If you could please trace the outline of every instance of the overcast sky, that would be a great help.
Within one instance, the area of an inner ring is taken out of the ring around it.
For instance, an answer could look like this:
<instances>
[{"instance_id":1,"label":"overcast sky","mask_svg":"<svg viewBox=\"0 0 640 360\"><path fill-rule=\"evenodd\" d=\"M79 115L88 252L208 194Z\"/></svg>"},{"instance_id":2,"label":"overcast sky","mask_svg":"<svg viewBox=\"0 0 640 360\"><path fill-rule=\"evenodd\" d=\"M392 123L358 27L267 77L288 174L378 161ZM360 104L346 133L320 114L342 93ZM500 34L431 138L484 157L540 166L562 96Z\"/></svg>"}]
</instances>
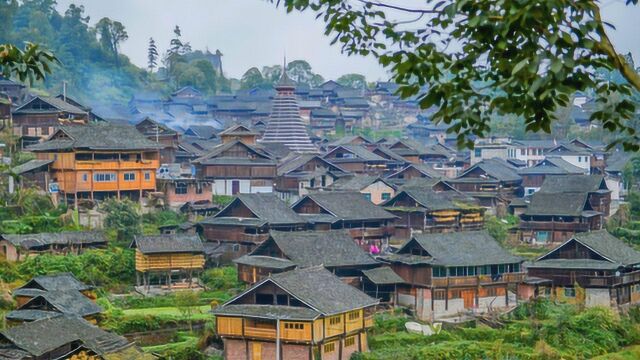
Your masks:
<instances>
[{"instance_id":1,"label":"overcast sky","mask_svg":"<svg viewBox=\"0 0 640 360\"><path fill-rule=\"evenodd\" d=\"M341 54L339 46L331 46L329 38L324 35L324 26L321 20L316 20L312 12L287 14L282 7L278 8L264 0L58 0L58 7L61 13L72 3L83 5L93 24L104 16L123 22L130 37L122 46L122 50L139 66L146 67L147 46L149 37L153 37L163 53L173 35L172 31L175 25L180 25L184 41L189 41L194 49L210 49L213 53L218 48L223 54L223 68L228 77L240 77L249 67L280 64L285 52L289 60L304 59L310 63L314 71L329 79L336 78L345 73L360 73L365 75L369 81L387 79L386 72L372 57L354 57ZM625 0L603 0L603 18L617 27L608 31L619 52L623 53L632 52L637 66L640 65L640 6L624 6ZM392 0L393 4L400 2L418 5L425 2L418 0Z\"/></svg>"}]
</instances>

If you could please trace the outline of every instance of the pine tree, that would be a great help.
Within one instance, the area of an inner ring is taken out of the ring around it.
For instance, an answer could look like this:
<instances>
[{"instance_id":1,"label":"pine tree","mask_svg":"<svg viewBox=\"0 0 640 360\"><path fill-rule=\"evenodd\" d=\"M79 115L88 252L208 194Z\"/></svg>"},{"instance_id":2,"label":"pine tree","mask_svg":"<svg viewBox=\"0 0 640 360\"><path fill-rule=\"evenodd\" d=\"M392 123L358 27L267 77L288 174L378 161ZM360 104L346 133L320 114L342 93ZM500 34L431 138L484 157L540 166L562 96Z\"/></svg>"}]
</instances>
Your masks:
<instances>
[{"instance_id":1,"label":"pine tree","mask_svg":"<svg viewBox=\"0 0 640 360\"><path fill-rule=\"evenodd\" d=\"M149 39L148 56L148 68L150 72L153 72L157 65L157 61L158 55L157 47L153 38L152 37Z\"/></svg>"}]
</instances>

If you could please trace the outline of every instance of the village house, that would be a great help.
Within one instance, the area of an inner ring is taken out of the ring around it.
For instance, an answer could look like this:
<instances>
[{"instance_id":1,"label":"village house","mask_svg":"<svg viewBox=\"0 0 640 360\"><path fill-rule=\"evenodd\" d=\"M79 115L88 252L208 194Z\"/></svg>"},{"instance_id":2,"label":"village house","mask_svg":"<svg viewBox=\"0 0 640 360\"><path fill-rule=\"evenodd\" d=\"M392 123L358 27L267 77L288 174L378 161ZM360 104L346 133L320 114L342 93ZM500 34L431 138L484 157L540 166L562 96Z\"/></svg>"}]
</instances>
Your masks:
<instances>
[{"instance_id":1,"label":"village house","mask_svg":"<svg viewBox=\"0 0 640 360\"><path fill-rule=\"evenodd\" d=\"M62 315L57 317L38 320L0 330L0 359L15 360L54 359L102 359L106 360L125 359L148 360L157 359L154 355L144 353L141 349L128 341L125 337L108 332L78 317Z\"/></svg>"},{"instance_id":2,"label":"village house","mask_svg":"<svg viewBox=\"0 0 640 360\"><path fill-rule=\"evenodd\" d=\"M426 164L409 164L397 171L386 176L386 180L387 179L397 185L403 185L407 181L416 178L438 179L443 178L442 174L438 172L430 166Z\"/></svg>"},{"instance_id":3,"label":"village house","mask_svg":"<svg viewBox=\"0 0 640 360\"><path fill-rule=\"evenodd\" d=\"M32 159L11 169L10 172L16 175L18 179L13 184L22 189L31 187L35 187L42 190L47 189L51 180L50 177L50 166L55 160L44 160ZM10 186L9 191L10 193L16 188L12 189Z\"/></svg>"},{"instance_id":4,"label":"village house","mask_svg":"<svg viewBox=\"0 0 640 360\"><path fill-rule=\"evenodd\" d=\"M360 174L375 174L382 175L387 171L389 160L377 155L366 148L366 147L358 145L341 145L334 148L321 157L347 171Z\"/></svg>"},{"instance_id":5,"label":"village house","mask_svg":"<svg viewBox=\"0 0 640 360\"><path fill-rule=\"evenodd\" d=\"M51 275L35 277L24 285L11 291L17 305L16 309L6 314L6 320L13 324L33 321L67 315L80 317L95 324L99 315L104 310L99 306L95 304L96 295L92 287L80 282L71 273L59 273Z\"/></svg>"},{"instance_id":6,"label":"village house","mask_svg":"<svg viewBox=\"0 0 640 360\"><path fill-rule=\"evenodd\" d=\"M276 175L277 161L268 153L262 149L239 140L239 139L223 143L215 147L208 153L192 162L196 167L197 178L211 180L213 184L213 191L215 195L235 195L241 193L249 193L272 192Z\"/></svg>"},{"instance_id":7,"label":"village house","mask_svg":"<svg viewBox=\"0 0 640 360\"><path fill-rule=\"evenodd\" d=\"M217 138L218 129L216 127L209 125L190 125L184 132L184 136L195 137L204 140L208 140Z\"/></svg>"},{"instance_id":8,"label":"village house","mask_svg":"<svg viewBox=\"0 0 640 360\"><path fill-rule=\"evenodd\" d=\"M518 230L520 240L529 243L563 242L577 233L603 229L604 223L604 218L610 214L611 193L608 189L603 176L599 175L559 175L546 178L539 191L533 194L525 210L520 216Z\"/></svg>"},{"instance_id":9,"label":"village house","mask_svg":"<svg viewBox=\"0 0 640 360\"><path fill-rule=\"evenodd\" d=\"M311 191L327 188L337 180L350 174L344 170L315 154L293 154L280 162L277 168L277 176L275 184L275 191L281 199L290 202L294 202Z\"/></svg>"},{"instance_id":10,"label":"village house","mask_svg":"<svg viewBox=\"0 0 640 360\"><path fill-rule=\"evenodd\" d=\"M226 206L218 213L199 222L198 227L203 237L207 242L217 244L216 248L211 249L214 253L208 252L208 257L215 256L218 263L225 263L250 252L259 244L268 239L270 230L295 231L305 230L307 226L306 220L297 214L274 194L264 193L256 194L239 194Z\"/></svg>"},{"instance_id":11,"label":"village house","mask_svg":"<svg viewBox=\"0 0 640 360\"><path fill-rule=\"evenodd\" d=\"M591 306L601 306L610 307L634 305L640 302L640 253L620 239L616 238L605 230L576 234L566 241L527 266L529 278L548 280L522 284L520 295L525 299L540 296L550 296L555 299Z\"/></svg>"},{"instance_id":12,"label":"village house","mask_svg":"<svg viewBox=\"0 0 640 360\"><path fill-rule=\"evenodd\" d=\"M524 279L525 273L521 266L523 260L503 249L494 238L485 231L468 231L463 232L416 234L401 247L396 253L382 257L391 267L411 287L398 289L398 304L413 308L417 317L424 320L431 320L454 315L470 310L483 311L514 306L516 301L510 292L516 290L515 286Z\"/></svg>"},{"instance_id":13,"label":"village house","mask_svg":"<svg viewBox=\"0 0 640 360\"><path fill-rule=\"evenodd\" d=\"M522 185L525 197L539 190L546 177L558 175L580 175L584 174L584 170L556 156L549 156L538 162L534 166L518 169L518 174L523 178Z\"/></svg>"},{"instance_id":14,"label":"village house","mask_svg":"<svg viewBox=\"0 0 640 360\"><path fill-rule=\"evenodd\" d=\"M346 229L339 230L286 232L278 231L270 231L270 237L249 254L234 260L238 268L238 276L239 280L252 284L259 281L272 274L286 271L296 268L304 268L314 266L323 266L328 270L352 284L360 282L357 277L361 276L361 271L378 266L379 263L355 243Z\"/></svg>"},{"instance_id":15,"label":"village house","mask_svg":"<svg viewBox=\"0 0 640 360\"><path fill-rule=\"evenodd\" d=\"M88 124L88 113L84 110L55 97L44 97L36 96L26 102L13 111L12 116L14 135L34 138L31 143L35 143L48 137L53 134L58 127L62 125L79 124Z\"/></svg>"},{"instance_id":16,"label":"village house","mask_svg":"<svg viewBox=\"0 0 640 360\"><path fill-rule=\"evenodd\" d=\"M473 165L454 179L447 180L447 182L459 191L478 199L481 205L490 208L495 209L498 204L502 204L507 205L511 199L518 196L521 191L522 177L517 173L517 169L510 165L504 160L494 158L483 160Z\"/></svg>"},{"instance_id":17,"label":"village house","mask_svg":"<svg viewBox=\"0 0 640 360\"><path fill-rule=\"evenodd\" d=\"M426 233L449 232L469 230L478 230L484 228L484 208L477 205L477 201L456 191L436 191L429 187L423 187L403 186L395 196L382 204L383 208L398 217L394 222L395 228L394 239L408 240L415 233Z\"/></svg>"},{"instance_id":18,"label":"village house","mask_svg":"<svg viewBox=\"0 0 640 360\"><path fill-rule=\"evenodd\" d=\"M19 82L14 81L3 76L0 76L0 93L6 94L11 103L16 104L21 104L27 94L26 87L25 85Z\"/></svg>"},{"instance_id":19,"label":"village house","mask_svg":"<svg viewBox=\"0 0 640 360\"><path fill-rule=\"evenodd\" d=\"M396 188L390 181L375 175L355 175L357 176L343 177L337 180L326 189L329 191L337 191L358 192L364 195L366 199L377 205L388 200L396 194Z\"/></svg>"},{"instance_id":20,"label":"village house","mask_svg":"<svg viewBox=\"0 0 640 360\"><path fill-rule=\"evenodd\" d=\"M136 285L148 290L153 284L169 290L190 288L199 286L193 280L204 268L205 260L203 243L197 234L180 233L182 234L136 236L130 247L135 249Z\"/></svg>"},{"instance_id":21,"label":"village house","mask_svg":"<svg viewBox=\"0 0 640 360\"><path fill-rule=\"evenodd\" d=\"M240 141L248 145L255 145L260 134L246 126L242 125L234 125L217 134L222 143L227 143L235 141Z\"/></svg>"},{"instance_id":22,"label":"village house","mask_svg":"<svg viewBox=\"0 0 640 360\"><path fill-rule=\"evenodd\" d=\"M107 239L104 233L100 231L68 231L58 233L16 234L0 234L0 258L10 262L22 261L29 257L36 256L42 254L78 254L87 249L100 248L105 248L107 245Z\"/></svg>"},{"instance_id":23,"label":"village house","mask_svg":"<svg viewBox=\"0 0 640 360\"><path fill-rule=\"evenodd\" d=\"M547 156L557 156L569 163L582 169L583 169L583 174L591 174L591 153L588 148L570 143L561 143L545 152Z\"/></svg>"},{"instance_id":24,"label":"village house","mask_svg":"<svg viewBox=\"0 0 640 360\"><path fill-rule=\"evenodd\" d=\"M397 171L405 166L408 162L405 158L383 145L378 145L369 149L374 154L379 156L387 160L387 172L393 172Z\"/></svg>"},{"instance_id":25,"label":"village house","mask_svg":"<svg viewBox=\"0 0 640 360\"><path fill-rule=\"evenodd\" d=\"M337 147L342 146L364 146L373 145L374 143L373 141L361 135L352 135L350 136L344 136L337 139L327 144L327 150L332 150Z\"/></svg>"},{"instance_id":26,"label":"village house","mask_svg":"<svg viewBox=\"0 0 640 360\"><path fill-rule=\"evenodd\" d=\"M158 144L160 151L160 163L165 164L174 163L176 160L176 153L179 141L179 134L174 130L148 117L147 117L135 125L137 130L150 140Z\"/></svg>"},{"instance_id":27,"label":"village house","mask_svg":"<svg viewBox=\"0 0 640 360\"><path fill-rule=\"evenodd\" d=\"M397 217L369 201L364 195L357 192L316 192L307 195L292 205L291 209L309 222L309 227L314 230L347 229L354 240L366 251L377 253L385 250L394 231L393 222Z\"/></svg>"},{"instance_id":28,"label":"village house","mask_svg":"<svg viewBox=\"0 0 640 360\"><path fill-rule=\"evenodd\" d=\"M210 139L201 139L197 137L189 136L181 136L178 143L174 162L179 163L183 166L191 166L191 161L201 157L213 150L217 146L221 144L218 138Z\"/></svg>"},{"instance_id":29,"label":"village house","mask_svg":"<svg viewBox=\"0 0 640 360\"><path fill-rule=\"evenodd\" d=\"M147 139L132 126L106 123L92 123L82 126L62 126L46 141L29 147L29 151L34 152L38 160L54 160L50 167L50 177L55 186L49 185L49 192L58 192L65 201L77 202L80 198L100 199L125 196L135 200L142 199L147 192L156 190L156 172L159 167L159 157L157 144Z\"/></svg>"},{"instance_id":30,"label":"village house","mask_svg":"<svg viewBox=\"0 0 640 360\"><path fill-rule=\"evenodd\" d=\"M224 356L226 360L257 359L311 360L318 359L328 359L345 360L350 359L353 353L369 351L366 330L373 326L372 313L378 301L342 281L323 267L317 266L273 275L255 284L250 288L213 311L216 318L216 333L222 337L224 345Z\"/></svg>"},{"instance_id":31,"label":"village house","mask_svg":"<svg viewBox=\"0 0 640 360\"><path fill-rule=\"evenodd\" d=\"M157 190L163 193L164 197L164 205L177 209L188 203L196 203L203 204L207 202L211 203L213 194L211 181L196 178L192 176L191 172L185 173L179 164L170 164L166 165L162 165L158 171L157 176Z\"/></svg>"}]
</instances>

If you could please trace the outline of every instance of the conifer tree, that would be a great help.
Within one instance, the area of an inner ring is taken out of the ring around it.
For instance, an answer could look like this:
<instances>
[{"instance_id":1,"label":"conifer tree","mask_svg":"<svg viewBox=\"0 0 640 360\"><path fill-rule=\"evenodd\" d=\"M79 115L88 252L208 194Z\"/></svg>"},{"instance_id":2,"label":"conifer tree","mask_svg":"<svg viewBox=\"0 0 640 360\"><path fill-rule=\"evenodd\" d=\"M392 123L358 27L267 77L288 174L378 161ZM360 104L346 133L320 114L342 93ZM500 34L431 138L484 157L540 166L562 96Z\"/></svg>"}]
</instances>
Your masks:
<instances>
[{"instance_id":1,"label":"conifer tree","mask_svg":"<svg viewBox=\"0 0 640 360\"><path fill-rule=\"evenodd\" d=\"M155 41L152 37L149 39L148 56L148 68L150 72L153 72L157 65L157 61L158 55L157 47L155 43Z\"/></svg>"}]
</instances>

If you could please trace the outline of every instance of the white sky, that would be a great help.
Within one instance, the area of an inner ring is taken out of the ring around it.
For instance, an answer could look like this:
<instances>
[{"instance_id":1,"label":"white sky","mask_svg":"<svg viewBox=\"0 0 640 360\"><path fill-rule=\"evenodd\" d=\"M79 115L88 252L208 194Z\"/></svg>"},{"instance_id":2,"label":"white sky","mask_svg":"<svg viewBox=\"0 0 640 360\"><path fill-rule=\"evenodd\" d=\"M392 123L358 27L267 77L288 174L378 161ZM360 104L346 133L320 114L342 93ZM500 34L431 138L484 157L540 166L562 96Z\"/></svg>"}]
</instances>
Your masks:
<instances>
[{"instance_id":1,"label":"white sky","mask_svg":"<svg viewBox=\"0 0 640 360\"><path fill-rule=\"evenodd\" d=\"M182 29L183 41L189 41L194 49L204 50L207 46L213 53L218 48L223 54L223 68L228 77L238 78L249 68L255 66L261 69L265 65L281 64L285 51L288 60L305 59L310 63L314 71L329 79L334 79L345 73L360 73L365 75L369 81L387 79L386 73L373 57L348 56L340 53L340 46L330 46L330 38L324 35L324 24L321 19L316 20L312 12L287 14L284 9L264 0L58 0L58 8L61 13L72 3L83 5L93 24L103 17L121 21L126 28L130 38L122 45L121 51L129 56L135 64L146 68L148 37L154 37L161 53L165 51L173 35L172 31L176 24ZM624 6L625 0L602 0L603 18L617 27L607 31L620 53L632 52L636 61L636 66L640 66L640 6ZM424 1L416 0L392 0L392 3L420 5Z\"/></svg>"}]
</instances>

